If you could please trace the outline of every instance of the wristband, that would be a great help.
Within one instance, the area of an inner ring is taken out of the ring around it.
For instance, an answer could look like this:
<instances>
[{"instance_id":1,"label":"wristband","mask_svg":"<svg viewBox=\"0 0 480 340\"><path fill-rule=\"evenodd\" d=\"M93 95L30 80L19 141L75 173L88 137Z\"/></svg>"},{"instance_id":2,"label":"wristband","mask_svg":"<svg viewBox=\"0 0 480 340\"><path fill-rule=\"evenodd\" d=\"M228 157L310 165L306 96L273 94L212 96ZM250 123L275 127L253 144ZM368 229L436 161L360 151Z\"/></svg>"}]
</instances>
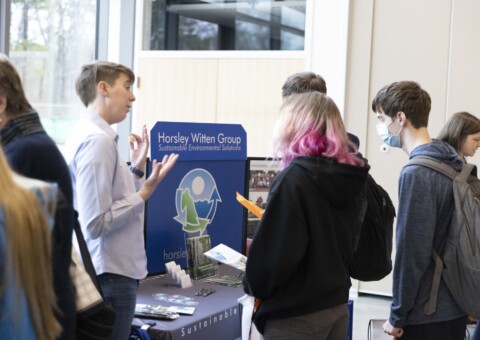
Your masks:
<instances>
[{"instance_id":1,"label":"wristband","mask_svg":"<svg viewBox=\"0 0 480 340\"><path fill-rule=\"evenodd\" d=\"M144 176L144 172L137 168L133 165L130 166L130 171L140 178Z\"/></svg>"}]
</instances>

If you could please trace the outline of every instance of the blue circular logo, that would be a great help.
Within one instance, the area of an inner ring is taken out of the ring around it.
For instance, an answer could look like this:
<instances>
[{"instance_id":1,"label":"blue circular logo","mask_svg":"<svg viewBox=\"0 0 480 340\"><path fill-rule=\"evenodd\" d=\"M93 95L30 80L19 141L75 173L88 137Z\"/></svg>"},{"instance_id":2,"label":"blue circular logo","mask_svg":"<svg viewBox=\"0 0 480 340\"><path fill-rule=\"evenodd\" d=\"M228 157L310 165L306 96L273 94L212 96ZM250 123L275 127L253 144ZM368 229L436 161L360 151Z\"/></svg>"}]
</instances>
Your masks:
<instances>
[{"instance_id":1,"label":"blue circular logo","mask_svg":"<svg viewBox=\"0 0 480 340\"><path fill-rule=\"evenodd\" d=\"M214 178L209 172L204 169L197 168L192 170L185 175L176 191L176 197L175 202L177 214L174 219L182 225L182 229L186 232L191 233L199 232L201 237L206 228L212 221L215 215L218 203L222 201L217 188Z\"/></svg>"}]
</instances>

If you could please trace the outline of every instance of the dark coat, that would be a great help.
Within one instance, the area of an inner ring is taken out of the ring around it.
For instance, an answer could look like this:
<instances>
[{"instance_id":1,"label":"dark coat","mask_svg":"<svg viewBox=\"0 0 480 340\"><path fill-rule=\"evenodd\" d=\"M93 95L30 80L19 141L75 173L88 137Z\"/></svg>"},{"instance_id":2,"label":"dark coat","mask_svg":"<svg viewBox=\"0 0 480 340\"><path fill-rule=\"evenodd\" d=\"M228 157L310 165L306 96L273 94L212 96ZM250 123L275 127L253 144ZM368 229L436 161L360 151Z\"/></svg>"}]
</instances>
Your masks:
<instances>
[{"instance_id":1,"label":"dark coat","mask_svg":"<svg viewBox=\"0 0 480 340\"><path fill-rule=\"evenodd\" d=\"M34 112L21 116L19 120L10 120L5 127L0 130L1 143L6 156L12 169L23 176L33 178L44 181L57 183L64 196L63 202L57 209L53 231L52 246L54 286L61 315L57 315L64 330L61 339L74 339L76 312L74 293L69 274L71 258L73 224L74 218L72 186L68 167L63 157L55 143L46 133L41 126L37 113ZM22 123L28 120L27 124Z\"/></svg>"},{"instance_id":2,"label":"dark coat","mask_svg":"<svg viewBox=\"0 0 480 340\"><path fill-rule=\"evenodd\" d=\"M265 212L259 224L250 249L246 269L246 281L253 296L261 299L261 305L255 316L254 321L259 331L263 333L266 321L270 319L278 319L304 315L347 303L350 280L346 264L352 259L354 230L359 227L362 201L361 196L369 169L368 165L361 167L339 163L331 159L322 157L297 158L285 169L277 175L272 183Z\"/></svg>"}]
</instances>

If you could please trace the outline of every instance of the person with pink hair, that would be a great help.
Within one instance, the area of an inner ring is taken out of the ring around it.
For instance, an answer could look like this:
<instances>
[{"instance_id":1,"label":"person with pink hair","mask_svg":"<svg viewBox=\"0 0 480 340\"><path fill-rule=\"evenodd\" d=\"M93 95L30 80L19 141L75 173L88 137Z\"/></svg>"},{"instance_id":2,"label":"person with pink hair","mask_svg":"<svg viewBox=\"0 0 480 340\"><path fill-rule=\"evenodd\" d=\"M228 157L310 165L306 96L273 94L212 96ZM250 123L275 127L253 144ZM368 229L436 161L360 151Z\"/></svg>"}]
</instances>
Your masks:
<instances>
[{"instance_id":1,"label":"person with pink hair","mask_svg":"<svg viewBox=\"0 0 480 340\"><path fill-rule=\"evenodd\" d=\"M347 304L350 283L347 265L353 255L353 237L355 229L361 225L361 195L366 182L369 166L356 155L357 148L349 139L338 108L331 98L319 92L292 94L285 98L274 131L274 157L281 159L281 171L272 181L264 214L258 226L249 251L244 281L246 291L261 302L254 316L254 323L266 340L279 338L306 339L318 338L345 339L348 331L349 315Z\"/></svg>"}]
</instances>

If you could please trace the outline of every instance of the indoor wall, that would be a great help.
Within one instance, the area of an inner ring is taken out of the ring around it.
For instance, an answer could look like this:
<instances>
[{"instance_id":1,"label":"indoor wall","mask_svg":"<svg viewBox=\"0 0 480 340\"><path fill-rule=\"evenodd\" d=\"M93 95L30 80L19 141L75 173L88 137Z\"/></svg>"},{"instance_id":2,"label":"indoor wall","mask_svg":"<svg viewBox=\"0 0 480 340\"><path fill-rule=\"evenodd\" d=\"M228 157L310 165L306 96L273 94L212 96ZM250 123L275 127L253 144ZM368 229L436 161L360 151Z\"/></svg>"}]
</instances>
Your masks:
<instances>
[{"instance_id":1,"label":"indoor wall","mask_svg":"<svg viewBox=\"0 0 480 340\"><path fill-rule=\"evenodd\" d=\"M293 73L304 70L304 59L263 58L255 59L217 58L200 59L180 58L168 59L148 57L138 57L137 74L139 78L137 93L136 120L138 125L145 123L151 128L158 121L195 122L241 124L247 133L247 156L269 157L269 142L272 130L281 102L281 88L286 78Z\"/></svg>"},{"instance_id":2,"label":"indoor wall","mask_svg":"<svg viewBox=\"0 0 480 340\"><path fill-rule=\"evenodd\" d=\"M384 0L350 1L350 25L349 30L346 102L345 117L347 128L359 136L363 144L363 152L369 160L372 175L388 191L396 206L398 202L397 180L402 167L409 159L401 149L391 149L383 154L380 149L381 142L376 133L376 120L371 108L371 101L380 88L394 81L405 80L413 80L419 82L432 98L432 109L429 122L430 136L435 137L451 114L466 110L480 117L480 100L478 82L480 74L480 45L478 41L480 25L474 14L480 12L480 2L473 0L401 0L385 1ZM391 275L379 282L358 284L358 291L390 295L392 280ZM469 160L480 165L479 156Z\"/></svg>"},{"instance_id":3,"label":"indoor wall","mask_svg":"<svg viewBox=\"0 0 480 340\"><path fill-rule=\"evenodd\" d=\"M380 151L381 142L376 133L376 119L371 109L371 101L380 88L394 81L411 80L419 82L432 97L432 110L430 120L430 132L434 138L450 115L457 111L466 110L480 117L480 101L478 81L480 77L480 24L476 14L480 12L480 2L471 0L356 0L349 2L348 11L340 13L348 16L347 58L344 86L344 118L347 130L359 136L361 143L361 151L369 160L372 175L388 192L397 206L397 180L402 167L408 160L407 155L400 149L391 149L384 153ZM231 123L243 124L248 136L248 156L267 156L272 125L281 102L281 87L285 79L291 74L312 66L313 71L320 73L330 67L305 58L167 58L139 53L136 58L136 72L139 77L137 100L133 125L135 130L145 122L150 127L158 120ZM355 283L354 287L363 292L391 295L391 275L384 280L374 283ZM319 45L316 54L329 53L329 46L313 40L312 45ZM480 165L478 156L470 160ZM336 0L322 0L322 2L336 2Z\"/></svg>"}]
</instances>

